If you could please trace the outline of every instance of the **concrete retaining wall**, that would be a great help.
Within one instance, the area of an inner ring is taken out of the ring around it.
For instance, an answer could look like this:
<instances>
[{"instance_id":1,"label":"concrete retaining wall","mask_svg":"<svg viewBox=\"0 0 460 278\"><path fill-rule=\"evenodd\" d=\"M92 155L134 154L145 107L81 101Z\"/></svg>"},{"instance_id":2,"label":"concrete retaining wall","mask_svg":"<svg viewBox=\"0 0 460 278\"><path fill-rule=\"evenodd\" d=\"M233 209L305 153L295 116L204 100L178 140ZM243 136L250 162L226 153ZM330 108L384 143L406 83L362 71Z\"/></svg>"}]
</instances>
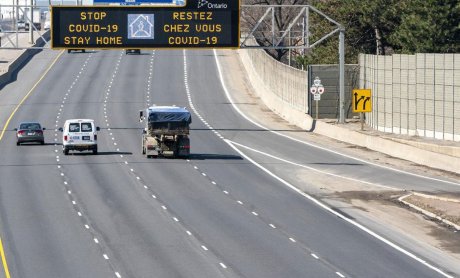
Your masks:
<instances>
[{"instance_id":1,"label":"concrete retaining wall","mask_svg":"<svg viewBox=\"0 0 460 278\"><path fill-rule=\"evenodd\" d=\"M268 107L288 121L303 128L309 129L311 125L311 118L305 113L308 113L307 93L308 89L307 84L307 76L306 71L302 71L288 66L275 60L262 50L239 50L239 53L251 83L256 88L255 92L264 102Z\"/></svg>"}]
</instances>

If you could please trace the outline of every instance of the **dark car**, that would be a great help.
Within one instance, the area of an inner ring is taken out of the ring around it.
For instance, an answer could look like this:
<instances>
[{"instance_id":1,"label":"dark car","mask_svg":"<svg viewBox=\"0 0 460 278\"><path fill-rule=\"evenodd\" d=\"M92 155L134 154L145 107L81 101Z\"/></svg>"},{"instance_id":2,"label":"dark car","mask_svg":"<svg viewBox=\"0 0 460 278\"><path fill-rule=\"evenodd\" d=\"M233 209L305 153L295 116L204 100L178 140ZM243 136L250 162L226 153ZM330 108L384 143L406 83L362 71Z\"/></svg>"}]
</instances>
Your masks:
<instances>
[{"instance_id":1,"label":"dark car","mask_svg":"<svg viewBox=\"0 0 460 278\"><path fill-rule=\"evenodd\" d=\"M20 145L22 143L36 142L41 144L42 146L44 143L44 136L43 131L46 129L41 127L40 123L36 122L22 122L24 123L20 123L18 128L15 128L17 140L16 145Z\"/></svg>"},{"instance_id":2,"label":"dark car","mask_svg":"<svg viewBox=\"0 0 460 278\"><path fill-rule=\"evenodd\" d=\"M67 49L67 52L70 53L73 51L82 51L80 52L85 53L85 49Z\"/></svg>"},{"instance_id":3,"label":"dark car","mask_svg":"<svg viewBox=\"0 0 460 278\"><path fill-rule=\"evenodd\" d=\"M126 55L129 54L141 54L141 50L139 49L126 49L125 53Z\"/></svg>"}]
</instances>

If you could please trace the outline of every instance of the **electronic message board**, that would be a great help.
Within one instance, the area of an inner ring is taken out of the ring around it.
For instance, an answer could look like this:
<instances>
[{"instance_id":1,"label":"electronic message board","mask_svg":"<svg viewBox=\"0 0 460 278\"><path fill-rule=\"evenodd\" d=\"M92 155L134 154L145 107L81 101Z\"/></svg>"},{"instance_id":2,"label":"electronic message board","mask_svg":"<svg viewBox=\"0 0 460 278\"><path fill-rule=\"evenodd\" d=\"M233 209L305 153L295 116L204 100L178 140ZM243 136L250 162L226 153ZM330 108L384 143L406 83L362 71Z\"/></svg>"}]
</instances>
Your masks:
<instances>
[{"instance_id":1,"label":"electronic message board","mask_svg":"<svg viewBox=\"0 0 460 278\"><path fill-rule=\"evenodd\" d=\"M121 49L162 48L239 48L239 29L240 7L239 0L187 0L185 7L165 6L161 7L151 6L52 6L51 11L51 38L52 48L59 49L104 49L117 48Z\"/></svg>"}]
</instances>

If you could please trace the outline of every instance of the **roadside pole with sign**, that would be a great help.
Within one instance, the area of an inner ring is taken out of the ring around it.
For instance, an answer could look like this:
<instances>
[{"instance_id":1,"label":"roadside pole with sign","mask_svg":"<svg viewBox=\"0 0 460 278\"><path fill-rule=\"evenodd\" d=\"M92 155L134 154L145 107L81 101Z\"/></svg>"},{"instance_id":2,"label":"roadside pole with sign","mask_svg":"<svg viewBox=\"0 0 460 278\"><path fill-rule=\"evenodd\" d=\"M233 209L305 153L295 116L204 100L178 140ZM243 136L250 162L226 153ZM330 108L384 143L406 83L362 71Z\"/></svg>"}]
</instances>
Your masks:
<instances>
[{"instance_id":1,"label":"roadside pole with sign","mask_svg":"<svg viewBox=\"0 0 460 278\"><path fill-rule=\"evenodd\" d=\"M315 79L313 82L313 83L310 88L310 93L313 94L315 102L316 102L316 119L318 119L319 118L318 113L318 103L321 98L321 94L322 94L325 92L324 87L321 83L321 80L318 78L320 77L315 77Z\"/></svg>"},{"instance_id":2,"label":"roadside pole with sign","mask_svg":"<svg viewBox=\"0 0 460 278\"><path fill-rule=\"evenodd\" d=\"M361 129L362 130L364 130L364 112L372 112L372 107L371 90L369 89L356 89L352 90L352 104L353 112L358 113L360 113Z\"/></svg>"}]
</instances>

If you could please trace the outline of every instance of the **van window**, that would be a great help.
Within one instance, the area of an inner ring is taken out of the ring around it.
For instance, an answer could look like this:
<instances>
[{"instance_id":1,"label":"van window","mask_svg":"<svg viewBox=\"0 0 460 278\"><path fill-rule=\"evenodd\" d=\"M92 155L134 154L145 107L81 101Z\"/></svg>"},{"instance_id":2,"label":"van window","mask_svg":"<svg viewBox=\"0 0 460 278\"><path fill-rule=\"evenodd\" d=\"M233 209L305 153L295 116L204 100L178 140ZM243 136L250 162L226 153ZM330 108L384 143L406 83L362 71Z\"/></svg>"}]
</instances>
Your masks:
<instances>
[{"instance_id":1,"label":"van window","mask_svg":"<svg viewBox=\"0 0 460 278\"><path fill-rule=\"evenodd\" d=\"M80 124L78 123L70 123L69 126L69 132L80 132Z\"/></svg>"},{"instance_id":2,"label":"van window","mask_svg":"<svg viewBox=\"0 0 460 278\"><path fill-rule=\"evenodd\" d=\"M92 127L91 123L82 123L81 126L82 132L90 132L92 131Z\"/></svg>"}]
</instances>

